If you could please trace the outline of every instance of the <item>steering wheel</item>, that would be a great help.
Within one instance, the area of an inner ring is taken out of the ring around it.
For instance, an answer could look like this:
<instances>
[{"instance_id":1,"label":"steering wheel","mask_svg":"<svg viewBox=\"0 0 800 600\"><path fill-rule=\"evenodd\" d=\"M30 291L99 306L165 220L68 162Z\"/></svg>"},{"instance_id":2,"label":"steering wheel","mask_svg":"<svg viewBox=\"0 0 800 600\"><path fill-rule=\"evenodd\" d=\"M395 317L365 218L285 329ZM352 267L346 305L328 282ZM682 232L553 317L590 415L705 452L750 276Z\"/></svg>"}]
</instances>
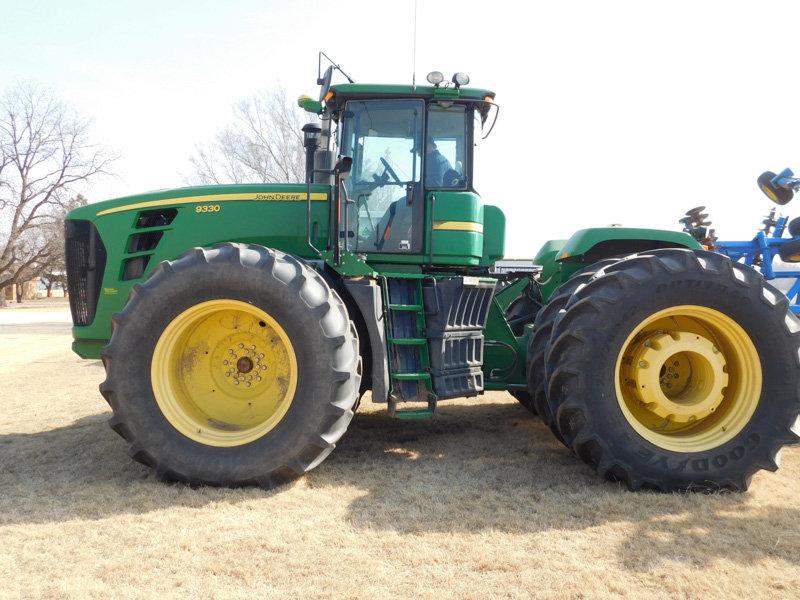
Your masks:
<instances>
[{"instance_id":1,"label":"steering wheel","mask_svg":"<svg viewBox=\"0 0 800 600\"><path fill-rule=\"evenodd\" d=\"M393 169L385 159L384 157L380 157L381 162L385 168L385 172L389 173L398 185L402 185L403 183Z\"/></svg>"}]
</instances>

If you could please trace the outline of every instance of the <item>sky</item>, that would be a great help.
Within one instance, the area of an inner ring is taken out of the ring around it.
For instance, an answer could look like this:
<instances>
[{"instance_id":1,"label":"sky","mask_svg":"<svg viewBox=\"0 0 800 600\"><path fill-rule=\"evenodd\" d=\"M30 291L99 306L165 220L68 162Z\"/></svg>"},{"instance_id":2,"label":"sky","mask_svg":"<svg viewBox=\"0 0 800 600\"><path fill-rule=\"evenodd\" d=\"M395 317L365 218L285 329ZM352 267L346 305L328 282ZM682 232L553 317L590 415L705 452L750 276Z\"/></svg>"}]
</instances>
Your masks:
<instances>
[{"instance_id":1,"label":"sky","mask_svg":"<svg viewBox=\"0 0 800 600\"><path fill-rule=\"evenodd\" d=\"M496 91L500 112L497 126L480 150L475 183L485 203L500 205L507 217L506 256L531 258L546 239L567 237L578 228L612 224L680 229L677 220L688 208L706 204L721 239L749 239L771 206L754 184L761 171L800 166L796 33L800 3L771 1L631 1L487 2L418 0L416 68L417 82L431 70L468 72L473 85ZM413 72L414 0L337 2L252 0L206 1L0 0L0 91L20 81L42 84L92 122L92 139L120 154L114 174L83 191L92 201L185 184L194 144L207 142L232 119L232 105L243 97L284 86L290 97L316 93L316 60L320 48L335 59L358 82L407 83ZM782 212L793 214L791 203Z\"/></svg>"}]
</instances>

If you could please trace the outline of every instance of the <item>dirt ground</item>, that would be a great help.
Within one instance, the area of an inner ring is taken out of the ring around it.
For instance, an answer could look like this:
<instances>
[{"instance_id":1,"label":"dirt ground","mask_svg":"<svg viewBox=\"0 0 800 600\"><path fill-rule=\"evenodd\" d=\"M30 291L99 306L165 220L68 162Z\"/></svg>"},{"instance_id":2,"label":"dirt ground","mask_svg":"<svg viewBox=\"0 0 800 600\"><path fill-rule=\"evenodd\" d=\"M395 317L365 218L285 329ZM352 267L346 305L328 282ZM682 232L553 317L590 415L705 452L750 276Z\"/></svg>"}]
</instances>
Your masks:
<instances>
[{"instance_id":1,"label":"dirt ground","mask_svg":"<svg viewBox=\"0 0 800 600\"><path fill-rule=\"evenodd\" d=\"M488 394L483 400L447 402L433 421L400 423L366 402L333 455L307 477L275 491L196 489L156 482L148 470L127 458L125 444L106 425L109 409L96 389L104 374L100 362L81 360L70 352L69 317L64 300L42 300L0 311L0 598L154 598L360 597L567 598L622 597L675 598L800 598L800 448L787 449L777 474L760 473L747 494L690 495L633 494L601 481L554 440L544 426L504 393Z\"/></svg>"}]
</instances>

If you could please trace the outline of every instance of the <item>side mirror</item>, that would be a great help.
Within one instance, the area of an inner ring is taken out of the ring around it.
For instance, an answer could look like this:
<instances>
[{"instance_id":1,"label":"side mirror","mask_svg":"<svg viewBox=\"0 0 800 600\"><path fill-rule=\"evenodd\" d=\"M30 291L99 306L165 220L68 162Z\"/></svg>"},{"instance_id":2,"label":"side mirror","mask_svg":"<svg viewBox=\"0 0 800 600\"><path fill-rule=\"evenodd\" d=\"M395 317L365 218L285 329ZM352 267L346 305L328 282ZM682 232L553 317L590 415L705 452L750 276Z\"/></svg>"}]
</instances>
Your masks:
<instances>
[{"instance_id":1,"label":"side mirror","mask_svg":"<svg viewBox=\"0 0 800 600\"><path fill-rule=\"evenodd\" d=\"M320 85L319 101L322 102L324 99L330 88L333 70L333 64L327 68L322 77L317 79L317 84Z\"/></svg>"},{"instance_id":2,"label":"side mirror","mask_svg":"<svg viewBox=\"0 0 800 600\"><path fill-rule=\"evenodd\" d=\"M343 178L348 175L351 170L352 166L352 157L346 156L340 156L337 161L334 167L334 173L338 176Z\"/></svg>"},{"instance_id":3,"label":"side mirror","mask_svg":"<svg viewBox=\"0 0 800 600\"><path fill-rule=\"evenodd\" d=\"M781 205L785 205L792 199L794 194L793 190L777 186L773 182L777 177L775 172L767 171L758 176L757 183L762 192L771 200L777 204Z\"/></svg>"}]
</instances>

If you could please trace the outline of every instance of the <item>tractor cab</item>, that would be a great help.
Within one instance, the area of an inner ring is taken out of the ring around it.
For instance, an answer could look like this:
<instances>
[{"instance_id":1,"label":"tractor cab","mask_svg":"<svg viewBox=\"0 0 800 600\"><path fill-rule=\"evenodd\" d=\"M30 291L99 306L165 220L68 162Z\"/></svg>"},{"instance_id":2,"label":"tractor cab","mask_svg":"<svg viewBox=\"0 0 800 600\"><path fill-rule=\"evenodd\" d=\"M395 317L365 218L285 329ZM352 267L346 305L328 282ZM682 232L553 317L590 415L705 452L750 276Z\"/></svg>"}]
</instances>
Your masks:
<instances>
[{"instance_id":1,"label":"tractor cab","mask_svg":"<svg viewBox=\"0 0 800 600\"><path fill-rule=\"evenodd\" d=\"M354 256L369 263L391 263L469 267L486 266L503 255L504 220L499 209L484 206L473 185L473 147L483 135L483 127L497 111L492 91L465 87L469 77L458 72L447 84L439 72L430 73L428 86L355 84L351 83L329 86L329 75L325 72L319 102L301 96L299 106L320 116L317 138L306 144L309 183L326 183L332 186L334 199L331 208L331 232L337 231L331 251ZM333 167L334 157L347 161L347 172Z\"/></svg>"},{"instance_id":2,"label":"tractor cab","mask_svg":"<svg viewBox=\"0 0 800 600\"><path fill-rule=\"evenodd\" d=\"M349 100L343 115L339 138L339 153L353 158L351 175L344 183L349 197L355 200L347 205L349 230L345 245L350 251L413 254L422 252L425 192L436 190L468 191L472 185L466 169L468 130L465 105L441 106L435 103L427 104L421 99L379 100ZM429 125L423 134L426 117Z\"/></svg>"}]
</instances>

